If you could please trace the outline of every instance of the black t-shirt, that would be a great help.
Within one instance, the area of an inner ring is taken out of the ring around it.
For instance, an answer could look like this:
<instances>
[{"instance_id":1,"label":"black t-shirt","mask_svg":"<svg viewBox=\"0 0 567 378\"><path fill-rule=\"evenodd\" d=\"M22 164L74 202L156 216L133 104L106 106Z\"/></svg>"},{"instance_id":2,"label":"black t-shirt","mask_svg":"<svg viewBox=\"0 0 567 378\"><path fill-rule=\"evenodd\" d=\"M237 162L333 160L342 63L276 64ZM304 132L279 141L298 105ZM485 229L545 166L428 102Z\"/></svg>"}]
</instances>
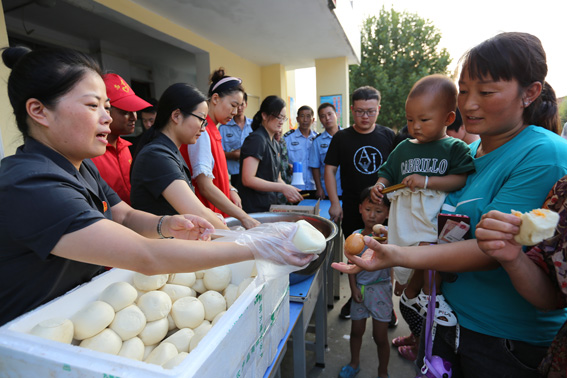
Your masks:
<instances>
[{"instance_id":1,"label":"black t-shirt","mask_svg":"<svg viewBox=\"0 0 567 378\"><path fill-rule=\"evenodd\" d=\"M355 131L353 127L346 128L338 131L333 137L326 155L325 164L336 166L341 168L341 184L343 192L343 199L354 201L358 204L358 197L364 188L375 184L378 178L377 174L380 167L387 159L393 148L395 133L390 129L380 125L376 125L374 131L368 134L361 134Z\"/></svg>"},{"instance_id":2,"label":"black t-shirt","mask_svg":"<svg viewBox=\"0 0 567 378\"><path fill-rule=\"evenodd\" d=\"M50 254L63 235L82 229L102 219L112 219L110 208L121 201L118 196L101 178L94 164L89 160L85 160L78 171L66 158L50 148L29 137L15 154L4 159L0 167L0 267L0 325L61 295L90 279L102 271L100 266L70 260Z\"/></svg>"},{"instance_id":3,"label":"black t-shirt","mask_svg":"<svg viewBox=\"0 0 567 378\"><path fill-rule=\"evenodd\" d=\"M267 181L277 182L279 175L279 171L281 155L281 146L274 140L270 140L268 133L262 125L256 130L247 136L241 148L240 159L240 172L242 172L242 165L244 159L251 156L259 160L256 176ZM248 213L263 212L269 211L270 205L277 203L277 197L275 192L268 192L258 191L241 185L240 194L244 211Z\"/></svg>"},{"instance_id":4,"label":"black t-shirt","mask_svg":"<svg viewBox=\"0 0 567 378\"><path fill-rule=\"evenodd\" d=\"M179 150L172 140L163 133L159 133L159 135L149 143L145 145L135 158L134 162L131 169L131 194L130 196L132 207L157 215L174 215L178 213L162 195L163 191L175 180L184 180L193 191L188 167Z\"/></svg>"}]
</instances>

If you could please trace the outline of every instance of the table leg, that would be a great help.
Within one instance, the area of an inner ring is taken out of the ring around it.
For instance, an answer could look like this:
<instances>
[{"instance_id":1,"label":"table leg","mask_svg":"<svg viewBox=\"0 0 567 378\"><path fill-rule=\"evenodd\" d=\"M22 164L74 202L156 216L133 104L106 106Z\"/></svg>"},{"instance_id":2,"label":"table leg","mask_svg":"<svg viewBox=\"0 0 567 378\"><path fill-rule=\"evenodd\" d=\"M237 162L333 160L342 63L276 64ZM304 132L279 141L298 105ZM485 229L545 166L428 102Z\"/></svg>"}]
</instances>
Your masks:
<instances>
[{"instance_id":1,"label":"table leg","mask_svg":"<svg viewBox=\"0 0 567 378\"><path fill-rule=\"evenodd\" d=\"M328 243L330 243L328 247L329 249L326 256L327 260L324 264L325 266L325 273L326 293L327 291L326 300L327 308L332 309L334 304L334 295L333 293L334 287L333 283L334 279L334 270L331 265L335 258L336 251L335 251L337 239L336 236Z\"/></svg>"},{"instance_id":2,"label":"table leg","mask_svg":"<svg viewBox=\"0 0 567 378\"><path fill-rule=\"evenodd\" d=\"M304 312L302 311L292 332L293 348L294 377L295 378L306 378L306 365L305 342L305 334L303 325L304 323Z\"/></svg>"},{"instance_id":3,"label":"table leg","mask_svg":"<svg viewBox=\"0 0 567 378\"><path fill-rule=\"evenodd\" d=\"M327 343L327 313L325 297L326 297L325 292L327 290L321 290L318 295L316 307L315 312L315 349L316 365L320 367L325 367L325 358L324 354ZM326 287L325 285L322 287Z\"/></svg>"}]
</instances>

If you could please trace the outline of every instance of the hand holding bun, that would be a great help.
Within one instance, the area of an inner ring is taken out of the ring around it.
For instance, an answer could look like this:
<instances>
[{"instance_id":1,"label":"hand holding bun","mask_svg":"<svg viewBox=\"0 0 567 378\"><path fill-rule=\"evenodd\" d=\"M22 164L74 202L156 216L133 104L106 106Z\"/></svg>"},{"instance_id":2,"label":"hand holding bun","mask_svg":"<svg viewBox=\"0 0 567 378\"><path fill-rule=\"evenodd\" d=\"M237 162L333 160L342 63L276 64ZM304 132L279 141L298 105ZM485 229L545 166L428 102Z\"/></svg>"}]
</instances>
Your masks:
<instances>
[{"instance_id":1,"label":"hand holding bun","mask_svg":"<svg viewBox=\"0 0 567 378\"><path fill-rule=\"evenodd\" d=\"M381 242L385 242L387 239L388 231L387 227L381 224L375 224L372 228L372 232L374 236L373 238L378 241Z\"/></svg>"},{"instance_id":2,"label":"hand holding bun","mask_svg":"<svg viewBox=\"0 0 567 378\"><path fill-rule=\"evenodd\" d=\"M326 240L323 234L319 231L310 223L304 220L299 220L295 223L297 223L298 227L296 232L292 239L292 241L297 248L303 253L316 254L320 254L326 247Z\"/></svg>"},{"instance_id":3,"label":"hand holding bun","mask_svg":"<svg viewBox=\"0 0 567 378\"><path fill-rule=\"evenodd\" d=\"M355 256L359 254L363 251L365 244L364 245L363 235L359 233L353 233L345 240L344 247L344 252L347 258L350 256Z\"/></svg>"},{"instance_id":4,"label":"hand holding bun","mask_svg":"<svg viewBox=\"0 0 567 378\"><path fill-rule=\"evenodd\" d=\"M535 209L530 212L524 213L512 210L512 214L513 214L522 219L522 223L520 227L520 232L513 239L518 243L527 246L531 246L539 243L540 242L553 236L555 231L556 226L559 220L559 215L551 210L545 209Z\"/></svg>"}]
</instances>

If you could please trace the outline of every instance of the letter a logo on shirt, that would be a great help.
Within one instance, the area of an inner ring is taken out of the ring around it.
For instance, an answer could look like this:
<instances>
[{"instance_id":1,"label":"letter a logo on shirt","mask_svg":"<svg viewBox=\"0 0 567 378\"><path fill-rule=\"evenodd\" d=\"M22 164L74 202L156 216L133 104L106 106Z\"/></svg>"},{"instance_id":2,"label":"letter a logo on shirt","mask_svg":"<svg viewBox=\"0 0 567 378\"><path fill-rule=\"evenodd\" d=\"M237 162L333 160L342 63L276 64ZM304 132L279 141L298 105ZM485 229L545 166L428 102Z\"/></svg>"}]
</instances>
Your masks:
<instances>
[{"instance_id":1,"label":"letter a logo on shirt","mask_svg":"<svg viewBox=\"0 0 567 378\"><path fill-rule=\"evenodd\" d=\"M364 146L357 150L353 158L353 163L355 167L360 173L369 175L377 172L382 164L383 160L381 152L376 148L372 146Z\"/></svg>"}]
</instances>

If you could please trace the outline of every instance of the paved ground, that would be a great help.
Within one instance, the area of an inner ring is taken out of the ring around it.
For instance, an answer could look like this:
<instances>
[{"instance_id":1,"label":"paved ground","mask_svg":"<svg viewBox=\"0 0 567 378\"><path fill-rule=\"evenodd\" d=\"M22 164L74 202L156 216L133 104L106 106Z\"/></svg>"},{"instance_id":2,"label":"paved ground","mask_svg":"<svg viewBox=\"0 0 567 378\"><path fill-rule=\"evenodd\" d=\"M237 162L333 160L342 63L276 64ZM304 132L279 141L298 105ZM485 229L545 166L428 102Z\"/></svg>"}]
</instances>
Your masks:
<instances>
[{"instance_id":1,"label":"paved ground","mask_svg":"<svg viewBox=\"0 0 567 378\"><path fill-rule=\"evenodd\" d=\"M325 355L325 368L315 366L314 352L306 351L307 365L307 378L317 378L338 377L341 367L350 361L349 341L350 329L350 321L339 318L340 309L350 295L347 275L340 274L340 299L336 300L332 309L328 311L327 349ZM364 337L361 355L361 370L356 378L377 378L377 351L371 335L371 324L370 319ZM392 347L389 364L389 372L390 378L414 378L416 374L414 364L402 358L394 347ZM290 341L286 355L281 365L281 378L293 378L292 345ZM409 334L408 327L399 315L398 306L398 297L394 296L394 306L399 318L399 326L389 331L389 339ZM306 338L314 341L314 335L307 334Z\"/></svg>"}]
</instances>

